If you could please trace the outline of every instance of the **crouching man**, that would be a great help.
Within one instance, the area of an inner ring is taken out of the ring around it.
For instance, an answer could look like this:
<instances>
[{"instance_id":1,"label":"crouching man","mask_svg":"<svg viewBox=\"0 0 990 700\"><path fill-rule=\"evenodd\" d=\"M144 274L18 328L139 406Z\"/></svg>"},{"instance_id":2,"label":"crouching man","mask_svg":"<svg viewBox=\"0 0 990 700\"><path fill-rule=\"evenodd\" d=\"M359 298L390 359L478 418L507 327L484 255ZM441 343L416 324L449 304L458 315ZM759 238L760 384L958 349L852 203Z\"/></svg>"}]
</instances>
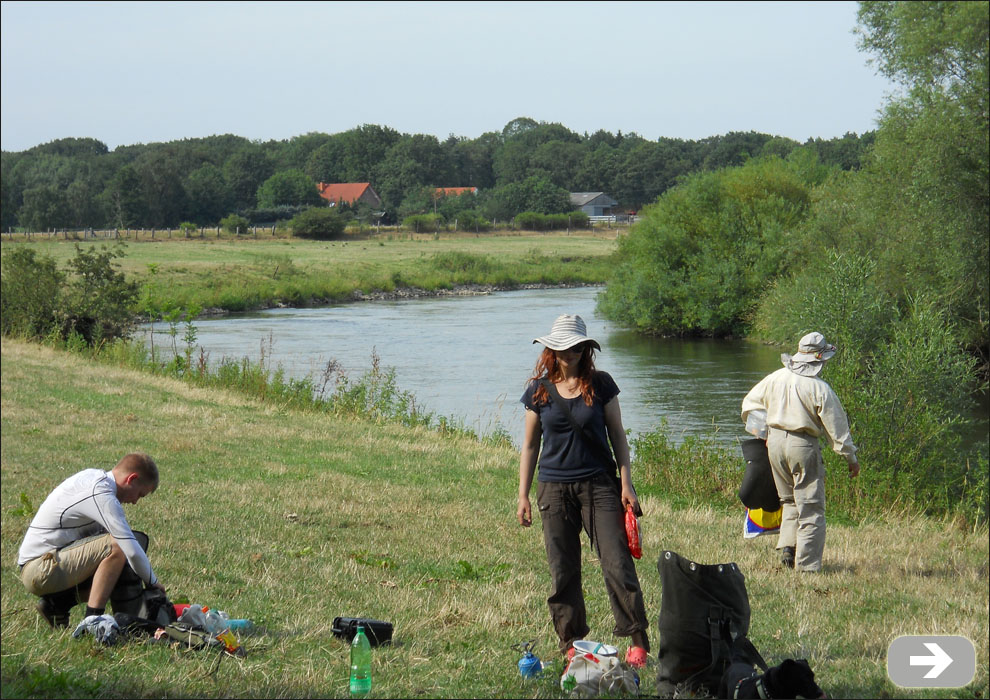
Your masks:
<instances>
[{"instance_id":1,"label":"crouching man","mask_svg":"<svg viewBox=\"0 0 990 700\"><path fill-rule=\"evenodd\" d=\"M21 580L29 592L40 597L37 610L53 628L68 627L70 610L77 602L88 598L86 615L104 615L107 602L127 565L146 586L166 591L153 572L145 550L148 538L131 530L124 513L121 503L135 503L156 490L159 483L158 469L151 456L134 452L123 457L111 471L89 468L66 479L48 496L31 522L19 551L18 561Z\"/></svg>"}]
</instances>

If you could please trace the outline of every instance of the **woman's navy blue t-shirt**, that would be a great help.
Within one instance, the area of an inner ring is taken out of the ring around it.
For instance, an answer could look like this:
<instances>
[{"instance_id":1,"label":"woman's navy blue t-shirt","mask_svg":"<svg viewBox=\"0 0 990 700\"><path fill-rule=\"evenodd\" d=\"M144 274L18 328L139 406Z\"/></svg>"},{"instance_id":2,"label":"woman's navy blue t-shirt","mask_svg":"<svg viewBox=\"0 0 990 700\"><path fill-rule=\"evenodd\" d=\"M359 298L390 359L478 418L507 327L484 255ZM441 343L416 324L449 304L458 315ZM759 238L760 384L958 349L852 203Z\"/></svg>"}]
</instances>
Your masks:
<instances>
[{"instance_id":1,"label":"woman's navy blue t-shirt","mask_svg":"<svg viewBox=\"0 0 990 700\"><path fill-rule=\"evenodd\" d=\"M583 481L601 473L613 474L617 468L613 459L606 463L589 448L584 437L576 434L570 422L554 401L549 396L544 404L536 405L533 398L538 382L531 381L520 400L527 409L535 411L539 415L542 429L542 448L539 459L538 482L570 482ZM596 371L592 379L594 398L591 407L586 405L581 395L571 399L564 399L577 423L583 426L604 446L609 446L605 421L604 406L619 394L619 388L607 372Z\"/></svg>"}]
</instances>

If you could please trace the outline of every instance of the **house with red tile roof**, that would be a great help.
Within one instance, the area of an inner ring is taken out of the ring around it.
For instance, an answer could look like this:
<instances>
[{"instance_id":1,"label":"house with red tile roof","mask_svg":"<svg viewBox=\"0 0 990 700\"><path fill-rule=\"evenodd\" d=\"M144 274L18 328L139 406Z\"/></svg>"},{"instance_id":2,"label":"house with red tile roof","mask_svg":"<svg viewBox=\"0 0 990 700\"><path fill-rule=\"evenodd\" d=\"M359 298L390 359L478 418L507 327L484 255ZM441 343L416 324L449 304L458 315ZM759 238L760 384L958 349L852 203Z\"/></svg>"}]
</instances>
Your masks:
<instances>
[{"instance_id":1,"label":"house with red tile roof","mask_svg":"<svg viewBox=\"0 0 990 700\"><path fill-rule=\"evenodd\" d=\"M454 196L459 196L467 192L477 195L478 187L439 187L435 189L435 197Z\"/></svg>"},{"instance_id":2,"label":"house with red tile roof","mask_svg":"<svg viewBox=\"0 0 990 700\"><path fill-rule=\"evenodd\" d=\"M374 190L369 183L325 183L321 182L317 184L318 194L330 202L330 206L335 206L340 202L350 204L365 203L375 208L381 207L382 202L379 196Z\"/></svg>"}]
</instances>

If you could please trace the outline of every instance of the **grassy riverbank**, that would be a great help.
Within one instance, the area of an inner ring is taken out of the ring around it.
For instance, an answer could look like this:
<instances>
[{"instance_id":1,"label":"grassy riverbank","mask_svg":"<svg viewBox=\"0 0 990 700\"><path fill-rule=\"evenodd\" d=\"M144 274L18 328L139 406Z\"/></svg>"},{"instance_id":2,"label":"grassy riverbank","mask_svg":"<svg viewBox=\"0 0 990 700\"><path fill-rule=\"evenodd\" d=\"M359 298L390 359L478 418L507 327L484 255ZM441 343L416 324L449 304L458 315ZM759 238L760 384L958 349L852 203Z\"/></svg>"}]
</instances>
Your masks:
<instances>
[{"instance_id":1,"label":"grassy riverbank","mask_svg":"<svg viewBox=\"0 0 990 700\"><path fill-rule=\"evenodd\" d=\"M616 231L609 232L484 234L441 234L436 236L387 234L340 241L311 241L291 238L187 239L180 238L122 243L124 256L114 261L127 276L141 280L148 296L160 308L185 308L247 310L283 304L300 306L348 300L378 293L390 294L409 289L431 293L468 285L503 288L529 284L600 284L606 280L615 246ZM51 255L62 268L75 253L75 246L101 246L105 240L74 241L39 239L30 241L4 242L0 250L5 253L13 246L30 246L41 255Z\"/></svg>"},{"instance_id":2,"label":"grassy riverbank","mask_svg":"<svg viewBox=\"0 0 990 700\"><path fill-rule=\"evenodd\" d=\"M539 529L523 530L514 523L518 455L510 448L414 427L293 409L134 370L115 368L74 355L4 338L2 344L0 491L4 697L308 697L347 696L347 646L330 635L336 615L365 615L393 621L396 643L373 653L376 697L559 697L553 678L562 668L555 662L547 679L532 684L519 680L511 644L536 637L538 654L553 659L553 638L545 605L546 571ZM790 656L808 658L829 697L929 697L932 692L900 690L886 681L885 656L890 641L902 634L960 634L972 639L978 648L977 680L965 689L934 693L940 697L983 697L988 693L987 529L974 532L938 520L890 515L852 526L830 526L825 574L802 578L773 565L772 540L742 541L740 511L696 504L676 509L643 483L645 555L638 565L651 621L659 613L660 589L654 562L665 547L702 562L737 561L745 574L753 611L751 637L771 663ZM105 650L45 627L16 576L16 552L33 510L60 479L85 467L111 465L122 453L145 450L157 458L164 479L158 492L127 511L133 525L152 533L151 559L174 599L182 596L257 621L260 632L243 638L247 659L224 658L217 668L213 655L134 643ZM594 636L611 643L611 618L597 566L585 548L589 613ZM655 668L643 674L643 693L653 693Z\"/></svg>"}]
</instances>

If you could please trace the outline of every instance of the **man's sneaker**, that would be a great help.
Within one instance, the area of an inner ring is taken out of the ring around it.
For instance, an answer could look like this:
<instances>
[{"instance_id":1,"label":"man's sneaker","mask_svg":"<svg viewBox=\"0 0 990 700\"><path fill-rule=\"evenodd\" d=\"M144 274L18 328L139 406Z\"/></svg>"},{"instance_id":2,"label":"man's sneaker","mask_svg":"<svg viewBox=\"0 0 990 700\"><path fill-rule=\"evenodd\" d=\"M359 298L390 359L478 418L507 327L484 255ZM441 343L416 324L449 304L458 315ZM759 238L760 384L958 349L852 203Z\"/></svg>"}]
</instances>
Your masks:
<instances>
[{"instance_id":1,"label":"man's sneaker","mask_svg":"<svg viewBox=\"0 0 990 700\"><path fill-rule=\"evenodd\" d=\"M795 560L796 552L794 547L786 547L786 546L781 549L781 561L782 565L793 570L795 567Z\"/></svg>"},{"instance_id":2,"label":"man's sneaker","mask_svg":"<svg viewBox=\"0 0 990 700\"><path fill-rule=\"evenodd\" d=\"M643 647L635 646L631 646L627 651L625 659L626 664L637 669L641 669L645 667L648 659L648 652Z\"/></svg>"},{"instance_id":3,"label":"man's sneaker","mask_svg":"<svg viewBox=\"0 0 990 700\"><path fill-rule=\"evenodd\" d=\"M42 596L36 606L38 612L52 628L56 629L67 628L69 624L69 612L66 610L60 610L49 596Z\"/></svg>"}]
</instances>

